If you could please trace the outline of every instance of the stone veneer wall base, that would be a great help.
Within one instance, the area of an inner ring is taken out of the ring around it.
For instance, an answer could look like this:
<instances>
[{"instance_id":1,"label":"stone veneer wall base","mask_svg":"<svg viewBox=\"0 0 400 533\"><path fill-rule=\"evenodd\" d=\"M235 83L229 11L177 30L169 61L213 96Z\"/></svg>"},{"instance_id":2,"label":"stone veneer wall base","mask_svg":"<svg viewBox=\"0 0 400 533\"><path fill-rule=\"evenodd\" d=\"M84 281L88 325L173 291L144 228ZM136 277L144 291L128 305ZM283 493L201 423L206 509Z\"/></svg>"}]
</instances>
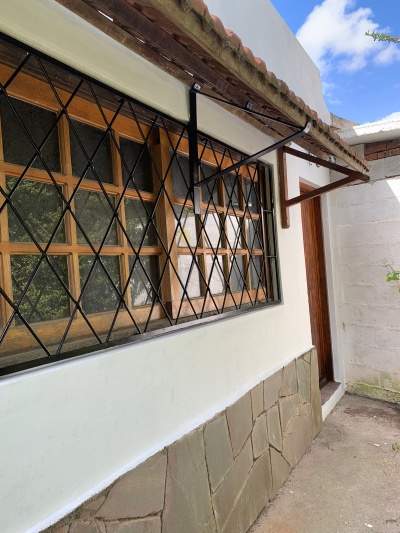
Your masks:
<instances>
[{"instance_id":1,"label":"stone veneer wall base","mask_svg":"<svg viewBox=\"0 0 400 533\"><path fill-rule=\"evenodd\" d=\"M234 404L205 424L185 436L123 476L110 486L46 531L53 533L246 533L269 500L275 496L322 427L322 418L317 353L312 349L287 365L248 392Z\"/></svg>"}]
</instances>

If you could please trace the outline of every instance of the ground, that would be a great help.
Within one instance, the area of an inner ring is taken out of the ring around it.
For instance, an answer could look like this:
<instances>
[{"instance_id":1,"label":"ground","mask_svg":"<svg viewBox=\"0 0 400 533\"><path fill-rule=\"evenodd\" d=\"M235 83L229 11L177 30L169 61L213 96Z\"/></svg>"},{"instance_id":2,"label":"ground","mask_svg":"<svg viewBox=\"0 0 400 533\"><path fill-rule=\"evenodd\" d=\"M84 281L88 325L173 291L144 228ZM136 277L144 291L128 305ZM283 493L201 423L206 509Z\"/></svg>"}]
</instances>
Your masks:
<instances>
[{"instance_id":1,"label":"ground","mask_svg":"<svg viewBox=\"0 0 400 533\"><path fill-rule=\"evenodd\" d=\"M326 420L323 429L312 445L309 451L299 463L278 495L261 514L249 533L361 533L370 531L380 533L400 533L400 407L395 405L346 394Z\"/></svg>"}]
</instances>

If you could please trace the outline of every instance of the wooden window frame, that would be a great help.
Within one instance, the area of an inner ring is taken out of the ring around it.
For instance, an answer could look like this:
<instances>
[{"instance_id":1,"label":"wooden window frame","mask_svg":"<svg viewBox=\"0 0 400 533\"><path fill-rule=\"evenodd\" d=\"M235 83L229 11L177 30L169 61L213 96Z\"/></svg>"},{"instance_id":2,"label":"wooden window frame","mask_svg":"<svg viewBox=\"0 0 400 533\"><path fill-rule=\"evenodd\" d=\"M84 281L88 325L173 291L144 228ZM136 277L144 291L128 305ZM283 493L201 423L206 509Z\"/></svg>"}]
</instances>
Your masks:
<instances>
[{"instance_id":1,"label":"wooden window frame","mask_svg":"<svg viewBox=\"0 0 400 533\"><path fill-rule=\"evenodd\" d=\"M159 289L170 317L192 317L197 313L209 317L216 314L215 303L223 307L222 317L239 308L239 312L246 310L247 306L259 307L266 303L270 305L280 302L280 286L273 302L251 287L249 260L253 256L265 261L265 286L272 267L262 247L268 248L262 206L258 213L251 213L244 205L245 180L250 179L267 188L258 166L254 165L254 175L250 175L249 167L244 166L237 175L239 187L239 209L228 205L223 178L218 178L219 205L211 206L200 197L201 215L196 216L196 226L200 233L194 254L189 247L178 246L176 240L176 219L173 206L182 205L193 209L193 202L174 196L170 153L171 141L178 143L177 134L158 128L149 136L147 143L165 180L162 186L153 171L154 192L139 191L123 185L121 157L115 143L111 143L112 171L112 183L102 183L84 178L79 185L80 190L102 193L102 189L109 195L115 196L117 202L123 197L119 205L118 217L126 229L125 198L140 199L153 203L157 201L156 218L159 236L166 246L142 246L139 256L158 256L160 272L164 270ZM204 212L217 213L224 229L217 255L222 258L223 272L226 279L231 275L230 260L235 257L243 257L247 295L241 290L211 296L208 286L207 257L216 254L206 242L201 228L204 224ZM64 218L65 244L51 243L46 254L67 256L68 280L69 289L75 300L80 296L81 288L79 256L92 255L91 246L78 243L76 222L68 211ZM17 326L14 319L1 343L2 350L1 367L4 362L30 364L34 359L43 360L43 352L37 349L37 342L25 326ZM0 213L0 285L12 302L11 255L41 255L34 243L9 242L7 206ZM49 86L42 80L21 71L7 92L9 96L57 113L61 111ZM129 258L135 254L118 224L118 245L103 245L101 256L118 257L121 287L127 286L125 302L138 324L149 320L149 306L133 306L129 286ZM60 118L57 128L60 154L61 172L51 172L57 184L61 186L68 201L80 180L72 173L71 132L66 115ZM234 250L229 246L227 223L229 215L242 221L242 234L247 240L247 225L250 220L262 221L261 248L250 250L246 245ZM186 299L182 298L182 284L177 275L179 256L198 256L202 277L200 281L201 296ZM69 118L106 130L104 119L95 103L76 95L68 110ZM146 123L136 124L132 118L118 114L111 131L118 146L120 137L143 144L143 134L147 137L151 129ZM57 344L69 318L34 323L35 332L49 347ZM72 351L93 343L87 341L89 329L79 310L71 324L68 349ZM20 178L26 167L4 161L1 123L0 119L0 187L6 191L6 177ZM239 160L231 156L224 159L221 153L199 145L199 157L202 162L223 169ZM108 332L110 311L90 314L90 323L101 336ZM53 183L46 170L29 167L23 179L44 183ZM133 326L127 310L119 310L116 338ZM12 315L12 307L0 296L0 329L4 328ZM161 303L152 305L151 322L163 324L166 314ZM188 140L181 137L177 153L187 156L189 151ZM0 79L11 77L13 68L0 63ZM65 103L70 95L65 89L57 89L59 95ZM107 120L112 120L113 110L103 107ZM274 228L274 246L276 247L276 228ZM75 211L74 200L70 207Z\"/></svg>"}]
</instances>

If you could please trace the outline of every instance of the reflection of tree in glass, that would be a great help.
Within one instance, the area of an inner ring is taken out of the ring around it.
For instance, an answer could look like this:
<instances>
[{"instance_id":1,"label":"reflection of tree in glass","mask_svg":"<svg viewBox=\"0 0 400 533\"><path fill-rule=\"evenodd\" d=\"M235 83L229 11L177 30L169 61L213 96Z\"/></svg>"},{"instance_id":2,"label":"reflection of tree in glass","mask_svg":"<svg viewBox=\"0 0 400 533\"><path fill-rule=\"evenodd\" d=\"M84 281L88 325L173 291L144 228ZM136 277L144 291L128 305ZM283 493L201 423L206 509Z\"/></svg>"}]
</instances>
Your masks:
<instances>
[{"instance_id":1,"label":"reflection of tree in glass","mask_svg":"<svg viewBox=\"0 0 400 533\"><path fill-rule=\"evenodd\" d=\"M57 189L61 189L52 184L48 184L24 179L19 185L12 197L12 203L13 207L18 213L30 231L38 242L47 244L61 216L63 207L62 201ZM31 238L18 219L12 208L8 206L9 234L10 242L31 242ZM62 222L59 227L52 242L59 243L65 243L64 223ZM7 178L7 188L8 192L13 188L17 180L13 178Z\"/></svg>"},{"instance_id":2,"label":"reflection of tree in glass","mask_svg":"<svg viewBox=\"0 0 400 533\"><path fill-rule=\"evenodd\" d=\"M64 318L69 315L69 299L63 287L45 260L43 260L19 307L19 309L26 320L31 323ZM11 267L13 290L13 299L15 303L18 301L27 284L32 272L40 260L40 256L36 255L13 255L11 258ZM51 263L60 277L66 285L68 284L67 263L66 257L60 256L48 256ZM16 317L16 321L17 325L22 324L21 318Z\"/></svg>"},{"instance_id":3,"label":"reflection of tree in glass","mask_svg":"<svg viewBox=\"0 0 400 533\"><path fill-rule=\"evenodd\" d=\"M98 260L92 272L81 301L84 312L88 314L114 310L117 306L119 302L119 297L104 269L105 268L119 291L120 291L119 260L117 256L103 256L101 259L103 267ZM79 260L81 288L85 283L94 260L94 256L80 256Z\"/></svg>"},{"instance_id":4,"label":"reflection of tree in glass","mask_svg":"<svg viewBox=\"0 0 400 533\"><path fill-rule=\"evenodd\" d=\"M104 135L104 131L96 127L72 119L73 130L71 128L70 135L72 166L73 175L79 177L85 172L84 178L97 181L99 180L104 183L112 183L112 161L111 154L110 133ZM92 158L92 163L95 169L95 173L88 164L88 158ZM81 149L81 143L86 153ZM76 134L79 138L79 143Z\"/></svg>"},{"instance_id":5,"label":"reflection of tree in glass","mask_svg":"<svg viewBox=\"0 0 400 533\"><path fill-rule=\"evenodd\" d=\"M125 198L126 231L132 245L140 245L149 218L149 214L151 214L153 209L153 204L150 202L143 202L140 200ZM143 246L152 246L158 244L157 236L153 222L148 225L143 241Z\"/></svg>"},{"instance_id":6,"label":"reflection of tree in glass","mask_svg":"<svg viewBox=\"0 0 400 533\"><path fill-rule=\"evenodd\" d=\"M177 245L181 247L196 246L197 238L196 225L196 221L194 212L193 208L180 205L175 205L174 208L176 218L175 219L175 228L178 224L179 219L179 226L176 232Z\"/></svg>"},{"instance_id":7,"label":"reflection of tree in glass","mask_svg":"<svg viewBox=\"0 0 400 533\"><path fill-rule=\"evenodd\" d=\"M35 154L35 149L29 139L13 110L10 106L3 94L0 94L0 116L2 124L2 129L4 160L8 162L21 165L25 167ZM12 104L32 138L37 147L39 147L49 132L55 124L57 119L56 113L14 98L10 98ZM55 127L44 145L40 150L42 157L51 171L60 172L60 162L59 145L57 131L57 127ZM35 168L45 169L40 157L36 157L31 166Z\"/></svg>"},{"instance_id":8,"label":"reflection of tree in glass","mask_svg":"<svg viewBox=\"0 0 400 533\"><path fill-rule=\"evenodd\" d=\"M122 163L122 171L123 183L125 186L129 178L128 188L136 188L142 191L153 192L154 188L152 178L152 162L149 147L142 144L120 136L120 147Z\"/></svg>"},{"instance_id":9,"label":"reflection of tree in glass","mask_svg":"<svg viewBox=\"0 0 400 533\"><path fill-rule=\"evenodd\" d=\"M103 194L84 190L78 190L75 196L75 209L76 217L82 227L88 238L92 244L101 244L108 226L113 215L113 211ZM117 243L117 238L116 221L114 219L106 239L105 244L112 245ZM81 230L78 227L77 232L78 243L83 244L88 244ZM114 197L110 197L112 202Z\"/></svg>"},{"instance_id":10,"label":"reflection of tree in glass","mask_svg":"<svg viewBox=\"0 0 400 533\"><path fill-rule=\"evenodd\" d=\"M150 279L156 289L158 288L159 278L159 273L158 256L140 256L140 263L137 259L130 279L130 286L132 298L132 305L137 306L150 305L154 299L155 293L151 286ZM131 269L134 261L134 257L130 255L129 262L130 269ZM148 277L147 278L145 272L146 272Z\"/></svg>"}]
</instances>

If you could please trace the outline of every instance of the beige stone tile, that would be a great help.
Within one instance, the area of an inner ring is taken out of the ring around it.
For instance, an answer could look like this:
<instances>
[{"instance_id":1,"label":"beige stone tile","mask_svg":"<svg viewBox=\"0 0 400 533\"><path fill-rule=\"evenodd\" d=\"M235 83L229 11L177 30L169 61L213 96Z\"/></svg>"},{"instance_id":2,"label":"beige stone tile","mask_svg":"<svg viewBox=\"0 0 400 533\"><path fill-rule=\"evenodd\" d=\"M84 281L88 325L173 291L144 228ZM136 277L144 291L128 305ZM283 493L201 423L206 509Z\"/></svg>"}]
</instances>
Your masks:
<instances>
[{"instance_id":1,"label":"beige stone tile","mask_svg":"<svg viewBox=\"0 0 400 533\"><path fill-rule=\"evenodd\" d=\"M311 404L301 404L302 408L302 413L294 417L288 425L283 434L283 441L282 454L288 463L293 467L297 464L306 452L310 445L313 439L312 434L312 429Z\"/></svg>"},{"instance_id":2,"label":"beige stone tile","mask_svg":"<svg viewBox=\"0 0 400 533\"><path fill-rule=\"evenodd\" d=\"M80 519L75 521L71 524L69 532L72 533L103 533L100 525L100 528L95 520L88 520ZM105 526L104 528L104 533L105 533Z\"/></svg>"},{"instance_id":3,"label":"beige stone tile","mask_svg":"<svg viewBox=\"0 0 400 533\"><path fill-rule=\"evenodd\" d=\"M253 456L251 443L249 439L236 459L231 469L213 496L212 501L218 527L218 531L222 529L232 511L234 504L244 485L248 475L253 465Z\"/></svg>"},{"instance_id":4,"label":"beige stone tile","mask_svg":"<svg viewBox=\"0 0 400 533\"><path fill-rule=\"evenodd\" d=\"M252 433L252 437L253 457L256 459L268 450L269 445L267 428L266 415L267 414L263 413L255 421Z\"/></svg>"},{"instance_id":5,"label":"beige stone tile","mask_svg":"<svg viewBox=\"0 0 400 533\"><path fill-rule=\"evenodd\" d=\"M252 430L252 418L251 397L249 392L243 396L233 405L227 408L226 412L233 453L234 457L236 457L242 448L245 442Z\"/></svg>"},{"instance_id":6,"label":"beige stone tile","mask_svg":"<svg viewBox=\"0 0 400 533\"><path fill-rule=\"evenodd\" d=\"M279 394L281 386L282 370L280 370L264 380L264 410L266 410L273 406L279 399Z\"/></svg>"},{"instance_id":7,"label":"beige stone tile","mask_svg":"<svg viewBox=\"0 0 400 533\"><path fill-rule=\"evenodd\" d=\"M283 368L282 379L282 383L280 393L280 397L296 394L298 391L297 373L296 366L296 360L294 360Z\"/></svg>"},{"instance_id":8,"label":"beige stone tile","mask_svg":"<svg viewBox=\"0 0 400 533\"><path fill-rule=\"evenodd\" d=\"M300 357L302 358L297 359L297 367L298 387L300 399L301 403L309 403L311 400L311 368L310 363L307 362L304 357Z\"/></svg>"},{"instance_id":9,"label":"beige stone tile","mask_svg":"<svg viewBox=\"0 0 400 533\"><path fill-rule=\"evenodd\" d=\"M233 454L228 431L228 427L225 414L219 418L208 423L204 430L204 437L206 458L210 482L212 491L215 491L233 464Z\"/></svg>"},{"instance_id":10,"label":"beige stone tile","mask_svg":"<svg viewBox=\"0 0 400 533\"><path fill-rule=\"evenodd\" d=\"M264 399L263 382L254 387L251 391L251 398L253 418L253 421L263 412L264 408Z\"/></svg>"},{"instance_id":11,"label":"beige stone tile","mask_svg":"<svg viewBox=\"0 0 400 533\"><path fill-rule=\"evenodd\" d=\"M269 439L270 444L275 448L281 452L282 446L282 442L281 427L278 407L273 405L267 412L267 424Z\"/></svg>"},{"instance_id":12,"label":"beige stone tile","mask_svg":"<svg viewBox=\"0 0 400 533\"><path fill-rule=\"evenodd\" d=\"M278 451L270 447L271 466L272 476L272 496L276 495L276 494L283 485L289 476L291 472L291 467Z\"/></svg>"},{"instance_id":13,"label":"beige stone tile","mask_svg":"<svg viewBox=\"0 0 400 533\"><path fill-rule=\"evenodd\" d=\"M222 533L241 533L246 532L253 523L266 504L269 496L268 483L269 456L265 454L257 460L249 475L245 485L233 508L229 518L225 526L222 530Z\"/></svg>"},{"instance_id":14,"label":"beige stone tile","mask_svg":"<svg viewBox=\"0 0 400 533\"><path fill-rule=\"evenodd\" d=\"M211 498L205 456L203 430L195 430L170 446L168 454L168 465L165 506L163 514L163 523L162 527L163 533L214 533L216 530L214 517L211 504Z\"/></svg>"},{"instance_id":15,"label":"beige stone tile","mask_svg":"<svg viewBox=\"0 0 400 533\"><path fill-rule=\"evenodd\" d=\"M158 516L135 520L109 522L107 525L107 533L161 533L161 520L159 516Z\"/></svg>"},{"instance_id":16,"label":"beige stone tile","mask_svg":"<svg viewBox=\"0 0 400 533\"><path fill-rule=\"evenodd\" d=\"M97 513L97 517L102 517L108 520L127 518L132 518L143 517L163 510L167 457L164 452L160 452L146 461L130 472L121 477L111 489L105 502Z\"/></svg>"},{"instance_id":17,"label":"beige stone tile","mask_svg":"<svg viewBox=\"0 0 400 533\"><path fill-rule=\"evenodd\" d=\"M294 394L296 395L287 396L279 399L279 409L281 425L282 432L286 430L287 427L295 415L296 415L299 404L299 394Z\"/></svg>"}]
</instances>

